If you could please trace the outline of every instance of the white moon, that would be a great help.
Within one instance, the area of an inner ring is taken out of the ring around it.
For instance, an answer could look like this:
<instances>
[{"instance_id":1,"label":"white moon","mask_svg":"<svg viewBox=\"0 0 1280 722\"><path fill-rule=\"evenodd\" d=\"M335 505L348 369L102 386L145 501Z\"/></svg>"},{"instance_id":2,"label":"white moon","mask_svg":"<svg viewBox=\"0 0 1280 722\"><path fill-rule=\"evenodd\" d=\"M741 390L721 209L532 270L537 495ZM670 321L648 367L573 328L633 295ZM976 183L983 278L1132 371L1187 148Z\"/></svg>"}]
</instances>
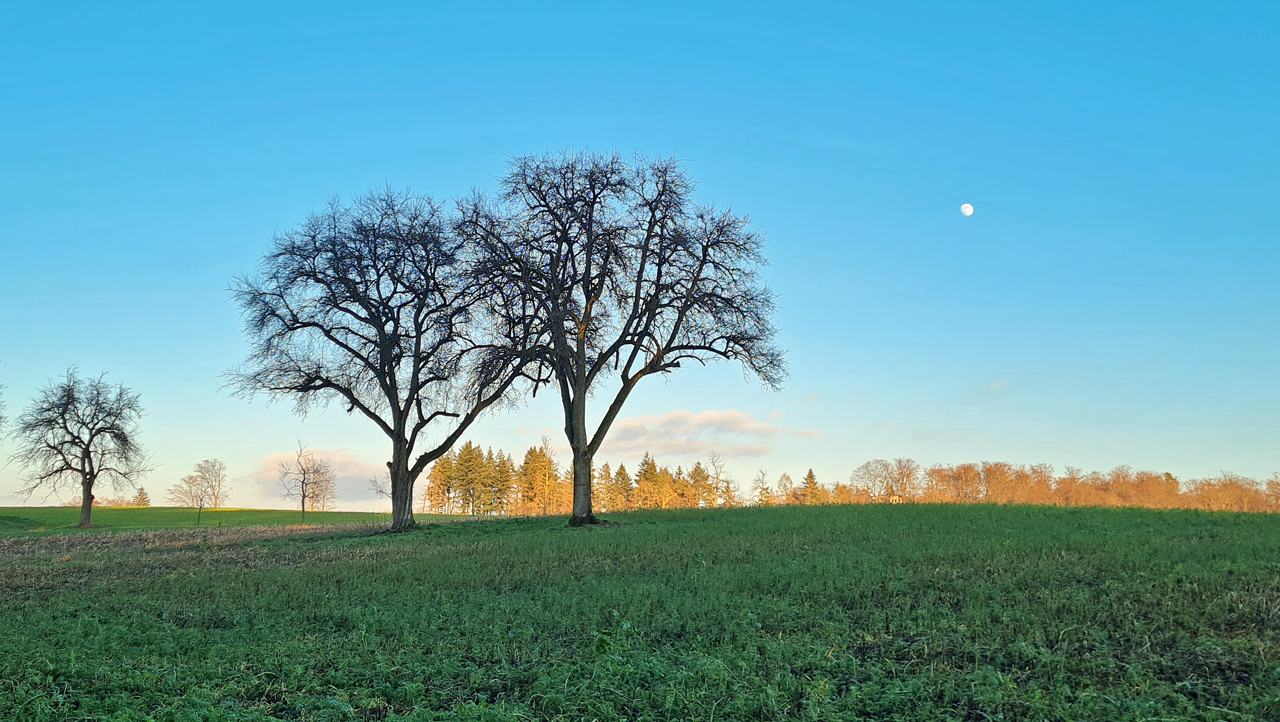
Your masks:
<instances>
[{"instance_id":1,"label":"white moon","mask_svg":"<svg viewBox=\"0 0 1280 722\"><path fill-rule=\"evenodd\" d=\"M960 207L960 211L962 215L966 216L971 216L974 212L974 208L970 203L965 203Z\"/></svg>"}]
</instances>

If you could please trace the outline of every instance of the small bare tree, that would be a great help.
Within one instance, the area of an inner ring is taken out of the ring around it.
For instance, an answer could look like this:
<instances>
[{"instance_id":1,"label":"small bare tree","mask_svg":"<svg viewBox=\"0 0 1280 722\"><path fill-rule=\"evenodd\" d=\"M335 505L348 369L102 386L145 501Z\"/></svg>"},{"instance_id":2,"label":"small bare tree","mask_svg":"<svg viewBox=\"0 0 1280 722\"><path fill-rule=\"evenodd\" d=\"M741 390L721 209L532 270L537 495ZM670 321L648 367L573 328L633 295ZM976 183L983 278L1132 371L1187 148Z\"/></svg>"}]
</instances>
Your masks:
<instances>
[{"instance_id":1,"label":"small bare tree","mask_svg":"<svg viewBox=\"0 0 1280 722\"><path fill-rule=\"evenodd\" d=\"M282 497L296 500L300 505L302 522L305 523L305 514L308 509L316 510L317 499L323 497L327 490L331 490L335 480L335 474L330 463L315 456L315 454L299 444L293 461L282 461L277 468Z\"/></svg>"},{"instance_id":2,"label":"small bare tree","mask_svg":"<svg viewBox=\"0 0 1280 722\"><path fill-rule=\"evenodd\" d=\"M198 462L193 473L185 476L169 489L166 499L178 506L197 509L197 524L199 524L203 508L219 509L225 507L229 490L226 483L227 475L225 462L215 459Z\"/></svg>"},{"instance_id":3,"label":"small bare tree","mask_svg":"<svg viewBox=\"0 0 1280 722\"><path fill-rule=\"evenodd\" d=\"M167 491L167 498L171 503L181 507L197 509L197 524L199 526L203 509L210 506L211 492L204 479L197 472L183 477Z\"/></svg>"},{"instance_id":4,"label":"small bare tree","mask_svg":"<svg viewBox=\"0 0 1280 722\"><path fill-rule=\"evenodd\" d=\"M751 501L754 506L772 506L774 503L774 495L768 480L768 473L766 469L761 467L752 479L751 496Z\"/></svg>"},{"instance_id":5,"label":"small bare tree","mask_svg":"<svg viewBox=\"0 0 1280 722\"><path fill-rule=\"evenodd\" d=\"M315 480L313 485L314 491L310 499L308 510L313 511L330 511L336 508L338 500L337 477L329 462L323 461L323 471L315 474Z\"/></svg>"},{"instance_id":6,"label":"small bare tree","mask_svg":"<svg viewBox=\"0 0 1280 722\"><path fill-rule=\"evenodd\" d=\"M638 160L628 164L618 156L586 154L516 158L504 180L501 198L492 203L479 196L463 203L459 232L479 250L481 283L489 309L509 324L534 323L537 337L524 347L538 353L538 377L553 381L561 396L565 432L573 454L573 525L595 523L591 495L592 460L629 395L643 378L671 373L686 363L706 364L717 359L735 360L767 386L777 389L787 374L783 354L775 344L774 296L759 278L763 239L743 216L692 203L693 182L675 160ZM611 377L604 413L589 426L587 399L600 392Z\"/></svg>"},{"instance_id":7,"label":"small bare tree","mask_svg":"<svg viewBox=\"0 0 1280 722\"><path fill-rule=\"evenodd\" d=\"M708 467L711 479L716 490L717 498L717 505L725 507L737 507L742 503L738 496L734 481L726 472L724 458L714 450L709 453L708 460Z\"/></svg>"},{"instance_id":8,"label":"small bare tree","mask_svg":"<svg viewBox=\"0 0 1280 722\"><path fill-rule=\"evenodd\" d=\"M195 468L195 473L202 481L208 492L209 498L209 507L215 509L225 508L228 503L229 494L231 490L227 482L228 478L226 464L220 460L214 459L207 459L198 463Z\"/></svg>"},{"instance_id":9,"label":"small bare tree","mask_svg":"<svg viewBox=\"0 0 1280 722\"><path fill-rule=\"evenodd\" d=\"M379 497L389 499L392 497L389 475L377 474L368 480L367 485L367 489Z\"/></svg>"},{"instance_id":10,"label":"small bare tree","mask_svg":"<svg viewBox=\"0 0 1280 722\"><path fill-rule=\"evenodd\" d=\"M239 279L234 289L253 348L244 366L229 374L230 383L244 395L292 396L298 414L334 399L373 422L390 440L389 475L393 510L392 529L412 527L413 484L430 463L444 454L482 413L503 399L526 365L518 352L489 350L524 348L520 338L528 324L521 319L492 325L475 313L483 291L467 279L464 250L433 200L389 191L365 195L349 207L335 202L293 230L276 238L256 277ZM418 448L425 431L440 429L436 444Z\"/></svg>"},{"instance_id":11,"label":"small bare tree","mask_svg":"<svg viewBox=\"0 0 1280 722\"><path fill-rule=\"evenodd\" d=\"M25 486L18 492L29 497L41 489L53 494L65 486L78 484L81 491L81 527L90 527L95 484L105 480L115 491L136 487L138 481L152 469L147 456L138 441L138 422L143 413L138 395L121 385L109 385L103 375L95 379L80 378L72 366L62 379L48 383L15 422L10 436L17 448L11 460L25 469Z\"/></svg>"}]
</instances>

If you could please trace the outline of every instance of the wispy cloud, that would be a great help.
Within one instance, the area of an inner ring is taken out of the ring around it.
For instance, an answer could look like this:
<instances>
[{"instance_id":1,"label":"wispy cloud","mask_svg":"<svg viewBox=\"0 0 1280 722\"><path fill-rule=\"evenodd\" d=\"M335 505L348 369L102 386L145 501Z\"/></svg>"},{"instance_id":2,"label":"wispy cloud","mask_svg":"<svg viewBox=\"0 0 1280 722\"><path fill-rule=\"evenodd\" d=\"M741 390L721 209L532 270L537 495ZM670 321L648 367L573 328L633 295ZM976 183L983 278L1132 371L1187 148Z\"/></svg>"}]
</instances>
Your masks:
<instances>
[{"instance_id":1,"label":"wispy cloud","mask_svg":"<svg viewBox=\"0 0 1280 722\"><path fill-rule=\"evenodd\" d=\"M1009 385L1009 382L1004 380L1000 380L992 383L989 387L989 391L996 391L1005 388Z\"/></svg>"},{"instance_id":2,"label":"wispy cloud","mask_svg":"<svg viewBox=\"0 0 1280 722\"><path fill-rule=\"evenodd\" d=\"M624 418L616 422L602 447L602 453L609 455L634 456L649 452L658 455L701 455L714 450L725 456L753 457L767 454L772 449L764 443L771 438L782 436L816 437L821 433L813 430L799 430L755 418L752 414L735 410L694 412L682 410L659 415Z\"/></svg>"}]
</instances>

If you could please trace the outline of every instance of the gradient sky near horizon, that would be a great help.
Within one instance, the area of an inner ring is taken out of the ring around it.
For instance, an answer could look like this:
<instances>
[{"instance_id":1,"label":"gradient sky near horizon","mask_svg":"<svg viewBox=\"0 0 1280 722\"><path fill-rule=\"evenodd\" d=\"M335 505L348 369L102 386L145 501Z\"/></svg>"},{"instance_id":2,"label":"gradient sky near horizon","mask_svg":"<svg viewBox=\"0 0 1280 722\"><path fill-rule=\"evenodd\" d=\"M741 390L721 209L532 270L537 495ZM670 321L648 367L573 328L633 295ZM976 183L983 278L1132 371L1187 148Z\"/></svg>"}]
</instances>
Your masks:
<instances>
[{"instance_id":1,"label":"gradient sky near horizon","mask_svg":"<svg viewBox=\"0 0 1280 722\"><path fill-rule=\"evenodd\" d=\"M582 148L685 158L703 200L745 212L764 233L792 377L780 394L763 390L730 365L685 369L668 380L649 380L633 396L600 460L632 464L648 449L663 463L686 465L717 448L743 486L758 467L835 482L867 459L908 455L924 463L1000 460L1104 470L1122 463L1190 478L1230 471L1261 478L1280 470L1280 11L1275 3L1028 3L1002 2L526 4L261 3L12 4L0 16L0 378L11 418L44 382L72 364L135 388L148 408L143 440L160 466L146 483L154 498L203 457L228 462L239 506L278 505L272 461L300 440L334 458L342 475L344 508L374 508L362 481L386 460L386 444L371 425L336 408L299 420L286 404L247 403L220 390L219 375L245 355L238 313L226 290L233 277L252 270L272 236L334 196L345 198L386 184L443 197L492 187L511 155ZM519 455L544 434L563 445L559 410L548 394L520 410L484 420L468 438ZM13 503L18 469L0 467L0 504Z\"/></svg>"}]
</instances>

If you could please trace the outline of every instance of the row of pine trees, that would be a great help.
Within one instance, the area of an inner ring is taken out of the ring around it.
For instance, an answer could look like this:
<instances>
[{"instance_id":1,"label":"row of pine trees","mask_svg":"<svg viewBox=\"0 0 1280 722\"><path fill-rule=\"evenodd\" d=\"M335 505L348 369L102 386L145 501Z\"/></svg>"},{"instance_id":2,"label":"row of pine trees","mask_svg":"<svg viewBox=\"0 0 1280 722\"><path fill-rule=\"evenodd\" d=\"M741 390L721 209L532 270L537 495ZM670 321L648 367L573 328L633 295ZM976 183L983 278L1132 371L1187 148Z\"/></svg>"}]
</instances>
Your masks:
<instances>
[{"instance_id":1,"label":"row of pine trees","mask_svg":"<svg viewBox=\"0 0 1280 722\"><path fill-rule=\"evenodd\" d=\"M1280 473L1265 482L1230 474L1207 479L1181 481L1169 474L1138 471L1122 465L1109 472L1084 472L1071 467L1059 475L1048 465L1019 466L997 461L923 468L912 459L873 460L857 468L846 483L822 484L811 469L798 483L785 473L773 482L764 470L757 473L744 493L725 473L722 459L717 454L688 468L662 466L647 452L632 472L624 465L600 464L593 475L593 499L596 510L603 513L651 509L878 503L988 503L1280 512ZM484 450L469 441L437 461L421 483L418 512L481 515L558 515L572 512L572 470L559 466L548 439L541 446L528 448L518 466L504 451Z\"/></svg>"},{"instance_id":2,"label":"row of pine trees","mask_svg":"<svg viewBox=\"0 0 1280 722\"><path fill-rule=\"evenodd\" d=\"M570 513L572 508L572 469L559 466L548 440L544 440L542 446L529 448L518 466L504 451L484 450L469 442L440 458L426 476L417 506L419 512L485 515L550 515ZM720 457L713 455L706 466L700 461L687 471L658 465L651 455L645 454L633 475L623 464L614 469L608 462L598 466L593 473L593 500L597 511L610 512L650 509L692 508L742 505L734 484L724 473Z\"/></svg>"}]
</instances>

